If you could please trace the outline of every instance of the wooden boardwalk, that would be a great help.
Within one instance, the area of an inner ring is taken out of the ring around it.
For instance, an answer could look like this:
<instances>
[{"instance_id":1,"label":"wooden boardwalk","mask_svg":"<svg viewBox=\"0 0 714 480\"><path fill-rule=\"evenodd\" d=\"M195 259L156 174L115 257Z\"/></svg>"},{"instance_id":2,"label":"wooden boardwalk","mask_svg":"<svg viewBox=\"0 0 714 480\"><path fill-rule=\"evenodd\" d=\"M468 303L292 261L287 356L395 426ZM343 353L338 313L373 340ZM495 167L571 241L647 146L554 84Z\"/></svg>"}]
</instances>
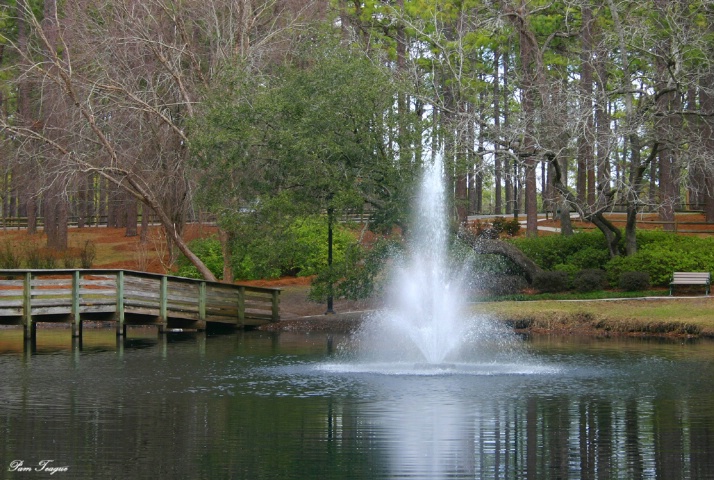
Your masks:
<instances>
[{"instance_id":1,"label":"wooden boardwalk","mask_svg":"<svg viewBox=\"0 0 714 480\"><path fill-rule=\"evenodd\" d=\"M51 270L0 270L0 324L24 326L24 338L35 339L37 322L58 322L71 324L73 337L82 337L82 321L115 321L117 336L126 335L126 325L158 325L160 333L174 328L204 330L209 322L239 327L256 326L279 320L279 289L235 285L164 275L122 270L102 270L55 269Z\"/></svg>"}]
</instances>

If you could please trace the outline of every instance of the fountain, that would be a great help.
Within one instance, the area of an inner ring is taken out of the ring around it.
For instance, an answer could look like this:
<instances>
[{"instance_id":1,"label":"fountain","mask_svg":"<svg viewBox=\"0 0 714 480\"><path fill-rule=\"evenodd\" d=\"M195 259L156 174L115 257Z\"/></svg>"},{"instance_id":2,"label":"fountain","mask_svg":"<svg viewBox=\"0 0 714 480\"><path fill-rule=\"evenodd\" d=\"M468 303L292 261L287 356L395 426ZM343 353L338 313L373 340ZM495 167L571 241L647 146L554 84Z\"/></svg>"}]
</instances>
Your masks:
<instances>
[{"instance_id":1,"label":"fountain","mask_svg":"<svg viewBox=\"0 0 714 480\"><path fill-rule=\"evenodd\" d=\"M435 155L432 163L426 166L415 208L413 227L406 254L394 265L387 300L387 307L365 319L364 325L351 339L354 352L347 365L337 367L341 370L404 374L478 373L485 374L523 372L526 364L522 362L513 363L516 358L523 359L524 353L514 335L500 324L470 312L466 301L467 269L448 258L449 237L442 155ZM527 367L528 374L533 372L533 365Z\"/></svg>"}]
</instances>

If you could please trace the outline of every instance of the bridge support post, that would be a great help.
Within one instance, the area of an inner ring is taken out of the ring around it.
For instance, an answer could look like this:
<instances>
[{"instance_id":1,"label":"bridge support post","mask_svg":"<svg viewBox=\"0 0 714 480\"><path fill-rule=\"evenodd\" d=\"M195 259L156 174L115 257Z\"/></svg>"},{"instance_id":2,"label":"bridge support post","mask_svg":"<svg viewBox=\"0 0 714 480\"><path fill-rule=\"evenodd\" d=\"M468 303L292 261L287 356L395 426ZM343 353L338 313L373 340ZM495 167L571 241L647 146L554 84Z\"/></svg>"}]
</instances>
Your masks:
<instances>
[{"instance_id":1,"label":"bridge support post","mask_svg":"<svg viewBox=\"0 0 714 480\"><path fill-rule=\"evenodd\" d=\"M117 271L116 282L116 337L126 337L125 312L124 307L124 270Z\"/></svg>"},{"instance_id":2,"label":"bridge support post","mask_svg":"<svg viewBox=\"0 0 714 480\"><path fill-rule=\"evenodd\" d=\"M36 337L36 325L33 321L31 309L32 289L32 272L25 272L24 276L23 289L23 335L25 340L34 340Z\"/></svg>"},{"instance_id":3,"label":"bridge support post","mask_svg":"<svg viewBox=\"0 0 714 480\"><path fill-rule=\"evenodd\" d=\"M244 286L239 286L238 291L239 296L238 297L238 321L240 326L245 326L245 304L246 306L245 298L246 292Z\"/></svg>"},{"instance_id":4,"label":"bridge support post","mask_svg":"<svg viewBox=\"0 0 714 480\"><path fill-rule=\"evenodd\" d=\"M72 338L82 338L82 324L80 310L80 271L74 270L72 278Z\"/></svg>"},{"instance_id":5,"label":"bridge support post","mask_svg":"<svg viewBox=\"0 0 714 480\"><path fill-rule=\"evenodd\" d=\"M168 318L168 277L165 275L163 275L160 281L159 312L159 320L158 331L160 335L166 333Z\"/></svg>"},{"instance_id":6,"label":"bridge support post","mask_svg":"<svg viewBox=\"0 0 714 480\"><path fill-rule=\"evenodd\" d=\"M277 323L280 319L279 312L279 300L280 302L279 296L280 292L281 291L277 290L272 292L272 311L271 309L272 317L272 321Z\"/></svg>"},{"instance_id":7,"label":"bridge support post","mask_svg":"<svg viewBox=\"0 0 714 480\"><path fill-rule=\"evenodd\" d=\"M198 331L206 331L206 281L201 281L198 286L199 291L198 306L199 320L196 324Z\"/></svg>"}]
</instances>

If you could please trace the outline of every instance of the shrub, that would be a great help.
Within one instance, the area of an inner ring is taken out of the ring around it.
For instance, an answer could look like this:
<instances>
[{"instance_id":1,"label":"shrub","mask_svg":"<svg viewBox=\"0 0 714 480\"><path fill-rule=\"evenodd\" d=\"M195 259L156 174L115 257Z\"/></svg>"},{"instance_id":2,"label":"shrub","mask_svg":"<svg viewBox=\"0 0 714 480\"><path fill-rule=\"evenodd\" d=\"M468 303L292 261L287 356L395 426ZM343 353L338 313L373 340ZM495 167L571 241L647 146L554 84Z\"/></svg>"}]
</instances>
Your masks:
<instances>
[{"instance_id":1,"label":"shrub","mask_svg":"<svg viewBox=\"0 0 714 480\"><path fill-rule=\"evenodd\" d=\"M559 271L568 273L571 278L580 270L577 266L569 264L558 264L553 267L554 272L555 271Z\"/></svg>"},{"instance_id":2,"label":"shrub","mask_svg":"<svg viewBox=\"0 0 714 480\"><path fill-rule=\"evenodd\" d=\"M567 290L569 286L569 276L567 272L561 271L543 271L536 274L533 279L533 286L539 291L545 293L554 293Z\"/></svg>"},{"instance_id":3,"label":"shrub","mask_svg":"<svg viewBox=\"0 0 714 480\"><path fill-rule=\"evenodd\" d=\"M39 247L35 245L31 245L26 251L26 260L28 268L33 269L52 269L56 268L57 258L56 260L54 252L44 248Z\"/></svg>"},{"instance_id":4,"label":"shrub","mask_svg":"<svg viewBox=\"0 0 714 480\"><path fill-rule=\"evenodd\" d=\"M610 259L609 251L605 248L599 248L592 246L588 246L569 255L566 259L566 263L573 265L578 269L603 269L604 267Z\"/></svg>"},{"instance_id":5,"label":"shrub","mask_svg":"<svg viewBox=\"0 0 714 480\"><path fill-rule=\"evenodd\" d=\"M493 239L497 239L502 236L515 237L519 232L521 227L517 219L506 220L504 217L494 217L491 221L483 220L478 220L466 227L466 234L480 238Z\"/></svg>"},{"instance_id":6,"label":"shrub","mask_svg":"<svg viewBox=\"0 0 714 480\"><path fill-rule=\"evenodd\" d=\"M78 259L70 252L68 251L63 255L62 259L63 267L68 269L72 269L76 268L77 262Z\"/></svg>"},{"instance_id":7,"label":"shrub","mask_svg":"<svg viewBox=\"0 0 714 480\"><path fill-rule=\"evenodd\" d=\"M19 269L21 266L21 257L14 246L7 242L3 244L2 249L0 249L0 268L5 269Z\"/></svg>"},{"instance_id":8,"label":"shrub","mask_svg":"<svg viewBox=\"0 0 714 480\"><path fill-rule=\"evenodd\" d=\"M322 216L300 217L283 228L275 228L264 235L245 237L238 234L231 245L232 257L232 268L235 278L248 280L266 278L275 278L286 275L295 276L306 276L315 275L327 265L327 223ZM223 257L221 243L216 237L194 240L189 245L191 249L206 265L217 278L221 278L223 271ZM352 235L342 225L333 225L333 264L340 264L343 260L347 246L354 241ZM182 255L178 261L178 275L199 279L199 272Z\"/></svg>"},{"instance_id":9,"label":"shrub","mask_svg":"<svg viewBox=\"0 0 714 480\"><path fill-rule=\"evenodd\" d=\"M221 279L223 272L223 260L222 247L218 238L214 237L197 239L190 242L190 248L204 263L209 270L215 275L217 279ZM191 264L185 256L181 256L178 261L178 268L177 275L190 278L202 278L196 267Z\"/></svg>"},{"instance_id":10,"label":"shrub","mask_svg":"<svg viewBox=\"0 0 714 480\"><path fill-rule=\"evenodd\" d=\"M632 271L634 272L624 272L620 275L619 282L620 288L626 291L642 291L650 288L650 274L646 272Z\"/></svg>"},{"instance_id":11,"label":"shrub","mask_svg":"<svg viewBox=\"0 0 714 480\"><path fill-rule=\"evenodd\" d=\"M527 287L527 283L524 277L519 275L494 274L490 273L484 273L477 276L475 280L475 287L482 293L488 295L495 295L497 296L518 294Z\"/></svg>"},{"instance_id":12,"label":"shrub","mask_svg":"<svg viewBox=\"0 0 714 480\"><path fill-rule=\"evenodd\" d=\"M515 237L519 232L521 228L520 223L515 219L507 220L503 217L497 217L493 219L492 224L493 229L499 234L504 234L510 237Z\"/></svg>"},{"instance_id":13,"label":"shrub","mask_svg":"<svg viewBox=\"0 0 714 480\"><path fill-rule=\"evenodd\" d=\"M666 234L662 237L662 243L643 242L635 255L617 257L609 261L606 268L611 285L618 285L620 275L625 272L649 272L651 284L659 286L667 286L673 271L714 271L714 241L710 238L683 237L672 234Z\"/></svg>"},{"instance_id":14,"label":"shrub","mask_svg":"<svg viewBox=\"0 0 714 480\"><path fill-rule=\"evenodd\" d=\"M583 232L568 236L554 235L535 237L521 237L509 240L518 248L544 270L552 270L556 265L563 264L575 265L578 269L587 268L603 268L609 259L609 254L604 236L600 231L595 232Z\"/></svg>"},{"instance_id":15,"label":"shrub","mask_svg":"<svg viewBox=\"0 0 714 480\"><path fill-rule=\"evenodd\" d=\"M87 240L80 251L79 257L80 263L81 268L86 269L91 268L96 257L96 247L93 241Z\"/></svg>"},{"instance_id":16,"label":"shrub","mask_svg":"<svg viewBox=\"0 0 714 480\"><path fill-rule=\"evenodd\" d=\"M583 293L601 290L605 287L606 281L606 272L599 269L585 269L575 273L573 280L573 287L579 292Z\"/></svg>"},{"instance_id":17,"label":"shrub","mask_svg":"<svg viewBox=\"0 0 714 480\"><path fill-rule=\"evenodd\" d=\"M361 299L370 297L375 291L381 289L387 277L383 274L385 265L392 259L398 257L403 250L403 245L395 240L387 238L379 238L369 246L361 245L355 242L348 246L342 261L334 263L332 271L325 269L317 275L311 284L309 298L314 301L325 301L330 291L337 298ZM332 281L332 289L329 288Z\"/></svg>"}]
</instances>

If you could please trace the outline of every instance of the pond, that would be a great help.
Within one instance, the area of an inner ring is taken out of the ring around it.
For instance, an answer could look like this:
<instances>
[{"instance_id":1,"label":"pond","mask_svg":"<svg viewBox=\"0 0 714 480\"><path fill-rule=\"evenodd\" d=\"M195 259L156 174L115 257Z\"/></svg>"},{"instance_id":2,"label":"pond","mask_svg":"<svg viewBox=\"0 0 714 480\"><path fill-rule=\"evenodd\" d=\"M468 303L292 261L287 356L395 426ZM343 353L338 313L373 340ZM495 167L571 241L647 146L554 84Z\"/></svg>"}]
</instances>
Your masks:
<instances>
[{"instance_id":1,"label":"pond","mask_svg":"<svg viewBox=\"0 0 714 480\"><path fill-rule=\"evenodd\" d=\"M319 334L244 332L225 334L171 334L159 338L152 330L130 330L129 339L117 343L111 330L86 331L82 346L72 345L67 330L39 330L36 350L24 352L21 331L0 329L0 478L50 478L95 479L191 478L196 479L366 479L667 478L713 478L714 470L714 343L706 341L537 337L523 340L528 360L521 369L425 369L407 374L350 368L340 352L346 336Z\"/></svg>"}]
</instances>

